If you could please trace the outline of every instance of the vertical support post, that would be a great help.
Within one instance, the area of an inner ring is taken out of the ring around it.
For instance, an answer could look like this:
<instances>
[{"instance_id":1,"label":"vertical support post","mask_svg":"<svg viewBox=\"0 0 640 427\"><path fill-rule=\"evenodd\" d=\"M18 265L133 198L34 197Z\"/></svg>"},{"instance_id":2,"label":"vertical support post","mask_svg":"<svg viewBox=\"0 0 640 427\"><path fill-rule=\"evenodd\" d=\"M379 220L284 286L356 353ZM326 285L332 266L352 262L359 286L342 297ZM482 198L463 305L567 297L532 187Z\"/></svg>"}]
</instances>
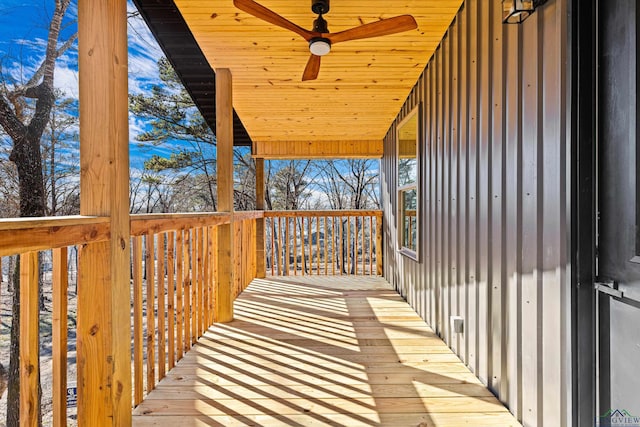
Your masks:
<instances>
[{"instance_id":1,"label":"vertical support post","mask_svg":"<svg viewBox=\"0 0 640 427\"><path fill-rule=\"evenodd\" d=\"M216 74L216 122L217 156L217 174L218 208L219 212L227 212L231 214L231 223L218 226L217 265L217 277L215 291L215 304L214 309L216 322L226 323L233 320L233 298L232 300L234 253L233 218L233 127L232 76L229 69L217 69Z\"/></svg>"},{"instance_id":2,"label":"vertical support post","mask_svg":"<svg viewBox=\"0 0 640 427\"><path fill-rule=\"evenodd\" d=\"M266 278L265 245L265 219L263 217L256 220L256 262L257 278ZM256 210L264 211L265 199L264 172L264 158L255 158L256 182Z\"/></svg>"},{"instance_id":3,"label":"vertical support post","mask_svg":"<svg viewBox=\"0 0 640 427\"><path fill-rule=\"evenodd\" d=\"M78 425L131 426L131 341L130 282L129 173L127 11L127 0L106 0L102 1L78 0L78 31L80 134L81 198L80 214L86 215L108 216L110 220L110 241L85 245L80 249L78 282L77 351Z\"/></svg>"}]
</instances>

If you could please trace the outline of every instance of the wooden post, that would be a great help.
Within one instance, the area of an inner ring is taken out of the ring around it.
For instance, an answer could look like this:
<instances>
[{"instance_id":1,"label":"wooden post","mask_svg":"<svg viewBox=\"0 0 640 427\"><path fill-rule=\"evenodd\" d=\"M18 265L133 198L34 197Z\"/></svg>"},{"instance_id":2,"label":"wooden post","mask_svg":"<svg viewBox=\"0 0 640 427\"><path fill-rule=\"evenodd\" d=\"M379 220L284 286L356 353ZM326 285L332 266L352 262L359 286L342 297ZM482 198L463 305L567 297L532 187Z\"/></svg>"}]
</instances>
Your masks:
<instances>
[{"instance_id":1,"label":"wooden post","mask_svg":"<svg viewBox=\"0 0 640 427\"><path fill-rule=\"evenodd\" d=\"M383 230L382 223L383 219L382 216L377 216L376 219L376 259L377 275L382 276L383 274L383 250L382 246L383 242Z\"/></svg>"},{"instance_id":2,"label":"wooden post","mask_svg":"<svg viewBox=\"0 0 640 427\"><path fill-rule=\"evenodd\" d=\"M256 220L256 268L257 272L256 277L261 278L266 278L265 245L265 219L263 217ZM256 182L256 210L264 211L265 196L264 177L264 158L255 158Z\"/></svg>"},{"instance_id":3,"label":"wooden post","mask_svg":"<svg viewBox=\"0 0 640 427\"><path fill-rule=\"evenodd\" d=\"M67 426L67 408L66 404L67 382L67 355L68 349L67 318L68 304L67 300L68 292L68 266L67 262L68 252L68 247L53 249L53 309L52 320L53 364L53 427L63 427Z\"/></svg>"},{"instance_id":4,"label":"wooden post","mask_svg":"<svg viewBox=\"0 0 640 427\"><path fill-rule=\"evenodd\" d=\"M78 425L129 426L132 422L131 361L130 260L129 196L128 74L127 27L127 0L106 0L102 1L78 0L78 34L80 133L81 199L80 214L87 215L108 216L110 220L110 241L86 245L81 248L79 256L77 331Z\"/></svg>"},{"instance_id":5,"label":"wooden post","mask_svg":"<svg viewBox=\"0 0 640 427\"><path fill-rule=\"evenodd\" d=\"M229 69L217 69L216 74L216 128L217 150L217 179L218 211L233 213L233 115L232 92L232 77ZM233 216L230 224L223 224L218 227L217 264L217 277L215 291L214 317L216 322L229 322L233 320L233 301L232 297L233 277L234 243L232 226Z\"/></svg>"},{"instance_id":6,"label":"wooden post","mask_svg":"<svg viewBox=\"0 0 640 427\"><path fill-rule=\"evenodd\" d=\"M38 252L30 252L20 255L20 303L21 307L20 318L20 425L38 427L40 408L38 404L38 385L40 365L39 360L39 298L38 279L39 275Z\"/></svg>"}]
</instances>

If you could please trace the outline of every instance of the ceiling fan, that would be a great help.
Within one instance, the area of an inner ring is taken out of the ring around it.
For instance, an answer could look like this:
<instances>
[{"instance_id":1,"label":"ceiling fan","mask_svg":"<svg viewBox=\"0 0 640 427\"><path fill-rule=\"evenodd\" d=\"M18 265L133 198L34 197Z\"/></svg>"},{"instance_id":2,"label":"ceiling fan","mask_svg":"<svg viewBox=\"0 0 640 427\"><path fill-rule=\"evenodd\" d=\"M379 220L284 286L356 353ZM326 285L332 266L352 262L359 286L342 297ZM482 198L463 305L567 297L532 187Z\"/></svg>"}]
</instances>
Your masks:
<instances>
[{"instance_id":1,"label":"ceiling fan","mask_svg":"<svg viewBox=\"0 0 640 427\"><path fill-rule=\"evenodd\" d=\"M237 8L258 18L270 23L291 31L299 35L309 43L310 56L302 76L302 81L313 80L318 77L321 61L321 57L329 53L332 45L338 43L347 41L388 35L416 29L418 25L412 15L402 15L370 23L335 33L329 33L327 22L322 15L329 12L329 0L312 0L311 10L319 16L314 20L313 30L306 30L274 12L252 0L232 0Z\"/></svg>"}]
</instances>

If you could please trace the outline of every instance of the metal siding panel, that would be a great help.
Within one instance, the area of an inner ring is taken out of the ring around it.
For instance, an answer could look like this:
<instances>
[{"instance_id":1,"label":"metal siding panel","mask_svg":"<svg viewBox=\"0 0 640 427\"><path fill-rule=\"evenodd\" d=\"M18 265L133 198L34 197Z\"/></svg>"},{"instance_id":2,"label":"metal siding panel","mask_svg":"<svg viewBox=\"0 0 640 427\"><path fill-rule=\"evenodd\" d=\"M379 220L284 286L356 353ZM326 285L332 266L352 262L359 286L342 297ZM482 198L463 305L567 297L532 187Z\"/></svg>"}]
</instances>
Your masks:
<instances>
[{"instance_id":1,"label":"metal siding panel","mask_svg":"<svg viewBox=\"0 0 640 427\"><path fill-rule=\"evenodd\" d=\"M433 308L433 312L434 320L433 327L436 333L440 335L441 289L441 279L442 257L441 248L442 230L441 225L442 203L441 187L442 153L442 97L441 58L442 46L440 45L434 55L434 79L432 83L432 88L434 95L433 124L433 140L434 160L432 173L433 199L433 216L432 220L433 228L432 256L434 264L433 281L433 296L435 304Z\"/></svg>"},{"instance_id":2,"label":"metal siding panel","mask_svg":"<svg viewBox=\"0 0 640 427\"><path fill-rule=\"evenodd\" d=\"M539 14L533 14L523 27L523 39L522 48L527 54L523 56L523 97L522 101L523 111L523 170L522 174L523 194L522 280L522 312L523 320L521 333L523 337L522 346L522 369L523 405L522 420L524 425L538 425L540 421L540 392L543 386L540 382L540 351L542 344L540 335L541 327L540 317L541 311L539 305L541 301L539 293L542 284L539 266L540 206L539 181L543 176L539 176L541 137L539 126L540 105L539 94L540 74L539 23Z\"/></svg>"},{"instance_id":3,"label":"metal siding panel","mask_svg":"<svg viewBox=\"0 0 640 427\"><path fill-rule=\"evenodd\" d=\"M480 46L478 58L480 76L479 93L479 111L478 120L480 128L479 132L478 159L478 192L477 196L479 209L477 219L478 239L477 243L478 261L477 273L478 293L478 334L479 338L478 365L478 376L485 384L489 384L490 344L489 315L490 309L490 301L489 294L491 275L491 204L490 198L492 161L491 154L492 147L491 134L492 106L491 94L491 60L492 54L490 14L491 2L480 2Z\"/></svg>"},{"instance_id":4,"label":"metal siding panel","mask_svg":"<svg viewBox=\"0 0 640 427\"><path fill-rule=\"evenodd\" d=\"M478 314L477 257L477 241L478 225L477 221L478 201L477 177L478 169L478 110L478 40L479 36L478 21L478 1L468 3L470 27L469 36L469 56L470 60L469 75L469 116L468 185L468 232L469 238L467 247L469 259L468 308L467 320L469 336L469 357L468 364L473 372L478 373L478 335L479 331Z\"/></svg>"},{"instance_id":5,"label":"metal siding panel","mask_svg":"<svg viewBox=\"0 0 640 427\"><path fill-rule=\"evenodd\" d=\"M450 247L449 251L450 261L448 270L450 275L449 291L450 297L449 315L460 316L460 299L459 254L460 245L458 215L459 191L458 181L459 173L459 149L460 145L459 134L460 109L459 82L460 49L459 44L459 25L453 25L449 33L450 42L451 74L450 82L451 86L450 122L449 126L451 134L450 145L451 143L450 154L451 161L450 172L450 212L449 217L450 237ZM460 347L460 334L454 333L450 328L450 318L444 318L450 334L448 344L458 354Z\"/></svg>"},{"instance_id":6,"label":"metal siding panel","mask_svg":"<svg viewBox=\"0 0 640 427\"><path fill-rule=\"evenodd\" d=\"M421 310L423 318L427 319L428 303L427 299L428 297L428 279L424 253L427 246L427 234L426 225L424 222L420 224L419 233L419 246L420 253L419 278L421 289ZM424 72L418 82L419 101L422 106L422 117L419 118L421 126L420 143L420 152L421 159L425 159L427 147L427 138L425 130L427 125L425 112L426 106L427 84ZM422 218L426 218L427 208L427 204L425 195L426 183L426 174L422 160L420 163L420 186L419 207Z\"/></svg>"},{"instance_id":7,"label":"metal siding panel","mask_svg":"<svg viewBox=\"0 0 640 427\"><path fill-rule=\"evenodd\" d=\"M506 154L504 142L504 104L505 100L504 81L504 33L506 26L501 23L502 10L498 7L493 7L490 14L490 25L492 25L492 63L491 67L492 73L492 135L491 162L492 166L491 189L490 196L491 216L491 279L489 283L490 301L490 346L489 385L496 395L506 396L506 388L504 384L504 379L506 372L506 358L505 323L506 303L504 289L506 270L506 251L505 247L506 235L506 228L504 224L504 213L506 209L506 179L505 172Z\"/></svg>"},{"instance_id":8,"label":"metal siding panel","mask_svg":"<svg viewBox=\"0 0 640 427\"><path fill-rule=\"evenodd\" d=\"M559 329L563 307L562 287L567 283L562 279L564 264L559 260L566 260L562 242L565 236L562 224L564 220L563 207L566 200L565 193L566 180L564 178L566 172L563 153L566 139L561 127L564 117L564 94L561 86L560 73L562 66L561 51L557 33L552 31L557 25L555 10L550 8L541 8L539 12L542 23L541 37L544 48L544 57L542 65L542 85L541 89L542 109L541 121L542 135L542 156L539 172L543 177L542 210L542 265L543 277L541 309L542 329L543 348L561 349L563 335ZM562 419L561 398L563 396L561 386L563 364L558 362L557 353L547 351L541 352L542 360L541 380L545 391L542 395L542 422L545 426Z\"/></svg>"},{"instance_id":9,"label":"metal siding panel","mask_svg":"<svg viewBox=\"0 0 640 427\"><path fill-rule=\"evenodd\" d=\"M519 255L522 250L521 236L522 222L521 204L522 200L521 181L522 162L521 153L522 136L521 131L522 116L521 101L521 78L520 67L522 56L520 46L521 40L520 36L521 31L519 26L508 26L505 40L507 56L505 72L505 82L506 102L505 106L506 130L506 162L505 166L506 184L505 194L506 202L506 273L507 277L506 298L507 303L506 316L507 371L505 380L507 393L501 397L508 402L511 410L517 417L522 413L521 384L521 353L522 337L520 333L522 319L521 314L521 277L519 273Z\"/></svg>"},{"instance_id":10,"label":"metal siding panel","mask_svg":"<svg viewBox=\"0 0 640 427\"><path fill-rule=\"evenodd\" d=\"M403 108L398 120L422 101L423 140L422 145L420 264L397 254L395 123L387 134L383 164L385 206L385 238L393 238L392 243L385 242L385 253L394 265L396 285L405 294L419 313L447 340L457 354L483 379L527 426L568 424L570 400L567 383L570 379L566 323L568 275L568 216L569 156L566 90L566 26L566 0L547 4L520 26L502 26L499 21L500 9L497 4L468 0ZM465 333L455 337L448 331L450 314L462 315L465 320Z\"/></svg>"},{"instance_id":11,"label":"metal siding panel","mask_svg":"<svg viewBox=\"0 0 640 427\"><path fill-rule=\"evenodd\" d=\"M460 304L459 313L465 320L464 332L460 340L460 348L458 354L465 363L469 364L468 339L468 284L469 280L468 269L469 262L467 245L468 239L468 154L469 111L468 106L468 80L469 57L468 53L469 37L469 21L468 16L469 8L465 8L459 15L460 39L459 43L460 75L459 79L460 95L459 134L459 174L458 221L460 244L458 249L459 263L459 291Z\"/></svg>"},{"instance_id":12,"label":"metal siding panel","mask_svg":"<svg viewBox=\"0 0 640 427\"><path fill-rule=\"evenodd\" d=\"M441 77L442 97L441 143L442 147L441 166L441 218L440 222L442 231L441 238L441 301L440 322L441 334L445 341L449 339L448 328L448 318L450 311L450 297L449 293L450 285L449 265L450 261L449 254L449 236L450 230L449 226L450 216L449 203L450 205L449 183L450 163L451 161L449 153L450 147L450 138L449 113L450 104L449 100L450 94L450 54L449 45L450 41L448 32L442 42L442 73Z\"/></svg>"},{"instance_id":13,"label":"metal siding panel","mask_svg":"<svg viewBox=\"0 0 640 427\"><path fill-rule=\"evenodd\" d=\"M428 144L429 155L427 160L428 170L424 177L428 177L425 187L429 187L429 203L427 220L429 223L429 240L425 246L425 251L429 261L428 282L429 280L429 313L430 325L435 329L436 318L435 301L435 295L437 283L437 256L436 252L437 232L436 226L437 210L437 193L436 189L437 181L436 169L437 163L437 143L436 94L435 87L436 83L435 70L435 65L432 63L428 71L429 101L428 140Z\"/></svg>"}]
</instances>

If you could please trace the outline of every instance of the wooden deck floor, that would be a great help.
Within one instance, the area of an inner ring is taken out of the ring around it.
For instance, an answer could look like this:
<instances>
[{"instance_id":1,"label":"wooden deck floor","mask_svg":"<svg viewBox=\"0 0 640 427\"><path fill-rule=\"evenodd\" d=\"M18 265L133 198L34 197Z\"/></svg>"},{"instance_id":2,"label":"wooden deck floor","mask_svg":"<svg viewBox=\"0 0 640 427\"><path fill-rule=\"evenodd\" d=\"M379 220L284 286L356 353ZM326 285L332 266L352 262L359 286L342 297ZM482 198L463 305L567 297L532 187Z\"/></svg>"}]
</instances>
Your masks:
<instances>
[{"instance_id":1,"label":"wooden deck floor","mask_svg":"<svg viewBox=\"0 0 640 427\"><path fill-rule=\"evenodd\" d=\"M290 426L510 426L520 425L388 284L380 278L298 277L255 280L235 303L235 319L232 323L215 325L179 363L134 412L134 426L235 426L239 425Z\"/></svg>"}]
</instances>

